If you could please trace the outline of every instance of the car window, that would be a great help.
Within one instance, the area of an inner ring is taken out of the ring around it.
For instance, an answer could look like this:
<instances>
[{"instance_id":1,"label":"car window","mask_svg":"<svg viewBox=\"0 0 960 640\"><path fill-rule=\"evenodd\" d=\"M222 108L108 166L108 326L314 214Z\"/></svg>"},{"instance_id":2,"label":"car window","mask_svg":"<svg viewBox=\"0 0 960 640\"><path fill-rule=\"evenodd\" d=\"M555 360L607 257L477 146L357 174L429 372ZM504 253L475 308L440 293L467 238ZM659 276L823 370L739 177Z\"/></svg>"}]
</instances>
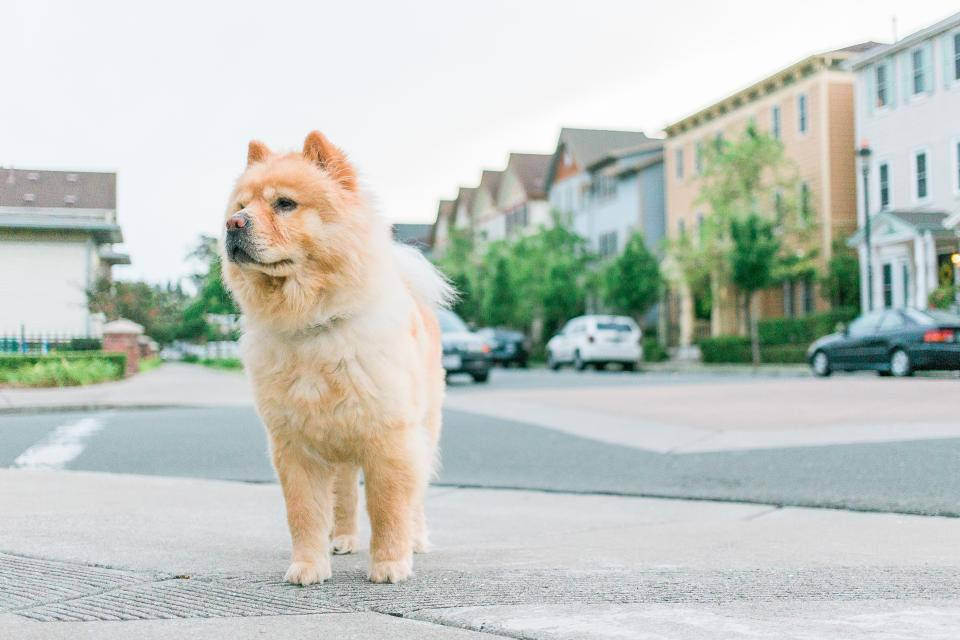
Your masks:
<instances>
[{"instance_id":1,"label":"car window","mask_svg":"<svg viewBox=\"0 0 960 640\"><path fill-rule=\"evenodd\" d=\"M625 333L630 333L633 329L629 324L613 322L597 322L597 330L613 331Z\"/></svg>"},{"instance_id":2,"label":"car window","mask_svg":"<svg viewBox=\"0 0 960 640\"><path fill-rule=\"evenodd\" d=\"M875 331L882 315L878 312L873 312L859 317L850 323L849 328L849 334L852 336L859 336L866 335Z\"/></svg>"},{"instance_id":3,"label":"car window","mask_svg":"<svg viewBox=\"0 0 960 640\"><path fill-rule=\"evenodd\" d=\"M896 311L891 311L883 314L879 327L879 331L888 331L901 328L906 324L904 318L900 312Z\"/></svg>"}]
</instances>

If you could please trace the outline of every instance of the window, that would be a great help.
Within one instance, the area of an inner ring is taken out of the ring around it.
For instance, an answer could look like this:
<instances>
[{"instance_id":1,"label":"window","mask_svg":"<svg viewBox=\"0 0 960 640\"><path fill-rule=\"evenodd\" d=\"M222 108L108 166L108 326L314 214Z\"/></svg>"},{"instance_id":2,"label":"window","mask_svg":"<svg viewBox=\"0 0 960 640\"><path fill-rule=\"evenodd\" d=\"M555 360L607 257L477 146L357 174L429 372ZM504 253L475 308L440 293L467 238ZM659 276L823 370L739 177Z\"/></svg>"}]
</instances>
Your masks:
<instances>
[{"instance_id":1,"label":"window","mask_svg":"<svg viewBox=\"0 0 960 640\"><path fill-rule=\"evenodd\" d=\"M883 264L882 271L883 297L884 308L893 308L893 264L888 262Z\"/></svg>"},{"instance_id":2,"label":"window","mask_svg":"<svg viewBox=\"0 0 960 640\"><path fill-rule=\"evenodd\" d=\"M815 289L813 280L809 276L804 280L803 297L803 313L808 315L814 312L814 295Z\"/></svg>"},{"instance_id":3,"label":"window","mask_svg":"<svg viewBox=\"0 0 960 640\"><path fill-rule=\"evenodd\" d=\"M677 179L683 179L684 175L684 164L683 149L677 149L675 153L676 169L676 175Z\"/></svg>"},{"instance_id":4,"label":"window","mask_svg":"<svg viewBox=\"0 0 960 640\"><path fill-rule=\"evenodd\" d=\"M593 198L600 200L607 199L614 196L616 191L616 181L612 177L600 174L594 174L590 187L590 193Z\"/></svg>"},{"instance_id":5,"label":"window","mask_svg":"<svg viewBox=\"0 0 960 640\"><path fill-rule=\"evenodd\" d=\"M889 102L889 70L886 63L878 63L875 69L876 91L876 108L882 108L888 106Z\"/></svg>"},{"instance_id":6,"label":"window","mask_svg":"<svg viewBox=\"0 0 960 640\"><path fill-rule=\"evenodd\" d=\"M873 333L876 329L882 314L879 312L873 312L860 317L851 322L849 326L848 331L851 336L861 336Z\"/></svg>"},{"instance_id":7,"label":"window","mask_svg":"<svg viewBox=\"0 0 960 640\"><path fill-rule=\"evenodd\" d=\"M724 143L724 138L722 132L718 132L715 136L714 143L717 151L722 151Z\"/></svg>"},{"instance_id":8,"label":"window","mask_svg":"<svg viewBox=\"0 0 960 640\"><path fill-rule=\"evenodd\" d=\"M928 197L927 157L926 152L918 152L915 156L915 194L917 200L922 200Z\"/></svg>"},{"instance_id":9,"label":"window","mask_svg":"<svg viewBox=\"0 0 960 640\"><path fill-rule=\"evenodd\" d=\"M703 149L702 142L697 142L695 146L695 170L697 175L702 174L703 170Z\"/></svg>"},{"instance_id":10,"label":"window","mask_svg":"<svg viewBox=\"0 0 960 640\"><path fill-rule=\"evenodd\" d=\"M680 237L684 237L686 232L685 223L685 219L679 219L677 223L678 233Z\"/></svg>"},{"instance_id":11,"label":"window","mask_svg":"<svg viewBox=\"0 0 960 640\"><path fill-rule=\"evenodd\" d=\"M811 214L811 196L810 189L807 183L802 183L800 189L800 212L805 219Z\"/></svg>"},{"instance_id":12,"label":"window","mask_svg":"<svg viewBox=\"0 0 960 640\"><path fill-rule=\"evenodd\" d=\"M798 119L798 129L799 133L806 133L808 129L808 111L807 98L806 94L800 94L797 99Z\"/></svg>"},{"instance_id":13,"label":"window","mask_svg":"<svg viewBox=\"0 0 960 640\"><path fill-rule=\"evenodd\" d=\"M956 33L953 37L954 59L954 80L960 80L960 33Z\"/></svg>"},{"instance_id":14,"label":"window","mask_svg":"<svg viewBox=\"0 0 960 640\"><path fill-rule=\"evenodd\" d=\"M916 48L910 54L910 59L912 83L912 94L917 95L926 92L929 88L927 85L927 74L925 48Z\"/></svg>"},{"instance_id":15,"label":"window","mask_svg":"<svg viewBox=\"0 0 960 640\"><path fill-rule=\"evenodd\" d=\"M615 231L600 234L598 241L598 253L601 258L615 254L617 251L617 232Z\"/></svg>"},{"instance_id":16,"label":"window","mask_svg":"<svg viewBox=\"0 0 960 640\"><path fill-rule=\"evenodd\" d=\"M887 210L890 206L890 192L889 171L889 167L887 163L881 163L879 167L880 206L881 210Z\"/></svg>"},{"instance_id":17,"label":"window","mask_svg":"<svg viewBox=\"0 0 960 640\"><path fill-rule=\"evenodd\" d=\"M772 108L772 134L775 139L780 139L781 135L781 109L779 105L774 105Z\"/></svg>"},{"instance_id":18,"label":"window","mask_svg":"<svg viewBox=\"0 0 960 640\"><path fill-rule=\"evenodd\" d=\"M902 272L902 279L903 297L901 307L909 306L911 302L910 297L911 299L910 269L907 261L903 261L901 266Z\"/></svg>"},{"instance_id":19,"label":"window","mask_svg":"<svg viewBox=\"0 0 960 640\"><path fill-rule=\"evenodd\" d=\"M795 316L794 307L794 281L790 279L783 280L783 313L784 317L791 318Z\"/></svg>"}]
</instances>

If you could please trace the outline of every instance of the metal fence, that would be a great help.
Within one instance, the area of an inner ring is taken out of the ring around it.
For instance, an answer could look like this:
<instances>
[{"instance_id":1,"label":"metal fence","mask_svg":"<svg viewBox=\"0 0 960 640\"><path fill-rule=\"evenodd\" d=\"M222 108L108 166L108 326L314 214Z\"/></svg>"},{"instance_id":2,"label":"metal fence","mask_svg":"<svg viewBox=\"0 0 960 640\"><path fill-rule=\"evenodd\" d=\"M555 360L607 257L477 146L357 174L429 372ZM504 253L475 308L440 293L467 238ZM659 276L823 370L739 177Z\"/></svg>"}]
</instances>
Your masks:
<instances>
[{"instance_id":1,"label":"metal fence","mask_svg":"<svg viewBox=\"0 0 960 640\"><path fill-rule=\"evenodd\" d=\"M0 353L39 353L43 354L55 351L74 351L97 350L102 348L102 339L92 335L56 332L31 332L23 328L18 332L4 333L0 332Z\"/></svg>"}]
</instances>

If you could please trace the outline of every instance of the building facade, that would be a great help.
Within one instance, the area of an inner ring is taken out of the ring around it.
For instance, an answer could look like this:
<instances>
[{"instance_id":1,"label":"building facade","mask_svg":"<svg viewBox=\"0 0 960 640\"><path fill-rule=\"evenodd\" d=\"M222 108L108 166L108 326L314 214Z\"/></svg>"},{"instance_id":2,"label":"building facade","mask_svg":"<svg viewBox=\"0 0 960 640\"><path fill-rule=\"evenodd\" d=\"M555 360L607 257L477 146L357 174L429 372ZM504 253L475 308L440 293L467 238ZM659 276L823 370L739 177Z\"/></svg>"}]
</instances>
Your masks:
<instances>
[{"instance_id":1,"label":"building facade","mask_svg":"<svg viewBox=\"0 0 960 640\"><path fill-rule=\"evenodd\" d=\"M503 222L496 228L503 231L501 238L508 238L533 232L542 226L549 226L552 222L545 189L546 175L551 156L547 154L511 153L501 179L496 199L496 205ZM487 239L499 239L495 237Z\"/></svg>"},{"instance_id":2,"label":"building facade","mask_svg":"<svg viewBox=\"0 0 960 640\"><path fill-rule=\"evenodd\" d=\"M810 56L700 111L667 126L664 153L666 196L666 234L671 237L697 232L710 212L700 197L704 145L740 137L750 125L782 141L786 157L797 167L801 193L797 196L818 222L820 259L824 265L831 255L834 239L845 239L856 230L856 180L854 154L854 76L845 65L851 58L875 46L875 42ZM802 315L826 308L827 302L817 295L815 281L810 279L787 283L756 296L756 314L761 317ZM742 311L732 287L714 287L710 331L711 335L736 334L745 332ZM670 320L681 325L692 323L690 302L673 300L672 309L685 309L681 316ZM691 336L690 327L682 327L671 335Z\"/></svg>"},{"instance_id":3,"label":"building facade","mask_svg":"<svg viewBox=\"0 0 960 640\"><path fill-rule=\"evenodd\" d=\"M11 169L0 169L0 301L0 333L19 335L21 331L31 334L47 334L98 335L100 320L88 311L86 292L100 279L110 278L113 264L130 264L129 256L114 250L113 245L123 241L116 210L116 174L110 173Z\"/></svg>"},{"instance_id":4,"label":"building facade","mask_svg":"<svg viewBox=\"0 0 960 640\"><path fill-rule=\"evenodd\" d=\"M856 76L856 139L871 151L866 161L871 238L870 260L872 277L867 276L868 256L865 228L864 183L858 180L858 219L860 230L850 243L858 249L861 269L861 308L927 307L930 293L938 287L958 282L958 274L951 257L958 251L957 231L960 227L960 12L894 44L873 49L851 63Z\"/></svg>"},{"instance_id":5,"label":"building facade","mask_svg":"<svg viewBox=\"0 0 960 640\"><path fill-rule=\"evenodd\" d=\"M549 166L546 183L550 207L568 221L576 233L587 240L590 249L602 256L613 255L621 251L632 230L649 231L644 228L645 217L639 184L639 175L626 169L627 165L646 155L654 156L661 152L662 141L649 138L641 131L598 130L563 128L561 132ZM655 206L655 199L651 199L650 204Z\"/></svg>"}]
</instances>

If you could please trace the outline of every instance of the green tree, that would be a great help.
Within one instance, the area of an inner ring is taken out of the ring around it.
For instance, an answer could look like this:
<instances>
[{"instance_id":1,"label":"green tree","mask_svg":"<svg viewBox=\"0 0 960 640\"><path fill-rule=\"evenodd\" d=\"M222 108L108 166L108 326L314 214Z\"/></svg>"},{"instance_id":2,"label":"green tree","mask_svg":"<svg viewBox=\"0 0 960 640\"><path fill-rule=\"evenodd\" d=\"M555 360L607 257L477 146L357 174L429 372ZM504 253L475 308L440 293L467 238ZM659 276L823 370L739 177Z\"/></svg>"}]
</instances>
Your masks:
<instances>
[{"instance_id":1,"label":"green tree","mask_svg":"<svg viewBox=\"0 0 960 640\"><path fill-rule=\"evenodd\" d=\"M450 231L449 244L442 258L436 264L450 281L458 293L458 298L454 305L453 310L465 320L469 322L475 322L479 320L481 307L481 300L479 296L479 283L478 260L475 249L473 237L469 230L459 229Z\"/></svg>"},{"instance_id":2,"label":"green tree","mask_svg":"<svg viewBox=\"0 0 960 640\"><path fill-rule=\"evenodd\" d=\"M499 243L494 243L489 247L484 259L484 272L486 281L482 289L483 296L482 307L482 323L489 326L510 326L515 323L517 316L516 308L518 303L516 288L512 275L511 262L509 247Z\"/></svg>"},{"instance_id":3,"label":"green tree","mask_svg":"<svg viewBox=\"0 0 960 640\"><path fill-rule=\"evenodd\" d=\"M834 241L831 257L827 263L826 272L821 280L821 286L824 297L829 300L833 308L849 308L860 309L860 280L859 263L855 251L846 245L845 241L839 239Z\"/></svg>"},{"instance_id":4,"label":"green tree","mask_svg":"<svg viewBox=\"0 0 960 640\"><path fill-rule=\"evenodd\" d=\"M104 314L107 320L115 320L122 317L142 325L146 334L161 343L166 344L177 338L181 323L182 313L190 300L180 285L171 283L160 285L141 282L112 281L108 279L101 279L87 292L88 306L91 312Z\"/></svg>"},{"instance_id":5,"label":"green tree","mask_svg":"<svg viewBox=\"0 0 960 640\"><path fill-rule=\"evenodd\" d=\"M239 314L239 309L222 280L222 268L217 239L211 236L201 235L195 247L188 253L188 258L199 263L199 268L191 277L197 290L197 294L184 310L178 338L196 340L223 339L207 321L208 314Z\"/></svg>"},{"instance_id":6,"label":"green tree","mask_svg":"<svg viewBox=\"0 0 960 640\"><path fill-rule=\"evenodd\" d=\"M616 312L632 316L640 323L643 316L659 299L662 281L657 259L648 249L641 233L634 233L627 242L623 252L613 260L604 270L602 276L602 285L603 299L606 305Z\"/></svg>"},{"instance_id":7,"label":"green tree","mask_svg":"<svg viewBox=\"0 0 960 640\"><path fill-rule=\"evenodd\" d=\"M773 283L780 243L775 235L773 223L754 213L742 218L735 218L731 220L730 236L732 241L730 258L732 282L742 293L744 317L750 332L753 364L757 366L760 362L759 338L756 318L752 312L753 301L757 291L767 288Z\"/></svg>"}]
</instances>

